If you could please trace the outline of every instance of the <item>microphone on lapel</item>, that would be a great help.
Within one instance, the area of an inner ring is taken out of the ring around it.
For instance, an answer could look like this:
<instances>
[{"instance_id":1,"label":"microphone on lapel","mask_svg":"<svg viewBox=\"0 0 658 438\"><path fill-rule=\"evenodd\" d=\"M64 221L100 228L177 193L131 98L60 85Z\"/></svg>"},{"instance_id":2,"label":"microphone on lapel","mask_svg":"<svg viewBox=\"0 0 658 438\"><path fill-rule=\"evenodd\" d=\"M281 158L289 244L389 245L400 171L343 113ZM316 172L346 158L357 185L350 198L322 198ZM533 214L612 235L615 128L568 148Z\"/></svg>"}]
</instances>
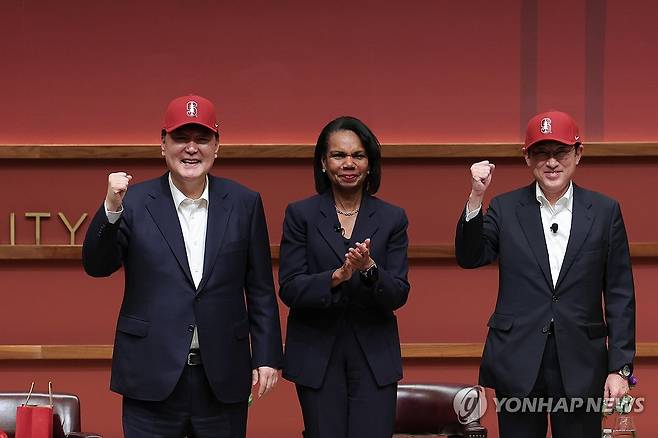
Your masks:
<instances>
[{"instance_id":1,"label":"microphone on lapel","mask_svg":"<svg viewBox=\"0 0 658 438\"><path fill-rule=\"evenodd\" d=\"M553 223L550 227L551 230L553 234L556 234L558 230L558 225L557 223Z\"/></svg>"},{"instance_id":2,"label":"microphone on lapel","mask_svg":"<svg viewBox=\"0 0 658 438\"><path fill-rule=\"evenodd\" d=\"M340 224L338 224L334 226L334 231L341 234L341 236L344 236L345 232L344 228L341 227Z\"/></svg>"}]
</instances>

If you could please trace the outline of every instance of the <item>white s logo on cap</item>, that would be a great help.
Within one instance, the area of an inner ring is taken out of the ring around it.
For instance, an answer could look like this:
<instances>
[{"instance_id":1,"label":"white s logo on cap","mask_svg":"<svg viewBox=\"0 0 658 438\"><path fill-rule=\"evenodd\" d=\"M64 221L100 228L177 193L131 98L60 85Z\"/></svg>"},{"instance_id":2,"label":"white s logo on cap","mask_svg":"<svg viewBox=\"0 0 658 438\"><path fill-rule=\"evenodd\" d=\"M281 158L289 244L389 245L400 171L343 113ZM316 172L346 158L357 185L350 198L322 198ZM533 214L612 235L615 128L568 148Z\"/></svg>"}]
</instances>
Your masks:
<instances>
[{"instance_id":1,"label":"white s logo on cap","mask_svg":"<svg viewBox=\"0 0 658 438\"><path fill-rule=\"evenodd\" d=\"M186 111L187 109L186 115L189 117L197 117L198 113L197 109L198 105L196 101L188 101L186 104Z\"/></svg>"},{"instance_id":2,"label":"white s logo on cap","mask_svg":"<svg viewBox=\"0 0 658 438\"><path fill-rule=\"evenodd\" d=\"M548 118L543 118L540 123L540 132L543 134L548 134L552 133L552 121L551 119L547 117Z\"/></svg>"}]
</instances>

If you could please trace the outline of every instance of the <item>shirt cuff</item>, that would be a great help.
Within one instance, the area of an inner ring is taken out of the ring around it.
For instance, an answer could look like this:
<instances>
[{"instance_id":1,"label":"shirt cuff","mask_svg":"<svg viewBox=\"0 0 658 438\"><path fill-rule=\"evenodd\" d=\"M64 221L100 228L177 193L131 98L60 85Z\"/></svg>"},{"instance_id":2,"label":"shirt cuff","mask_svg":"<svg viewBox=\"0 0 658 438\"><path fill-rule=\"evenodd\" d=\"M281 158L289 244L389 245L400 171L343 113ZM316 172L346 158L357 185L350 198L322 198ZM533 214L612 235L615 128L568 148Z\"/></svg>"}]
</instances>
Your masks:
<instances>
[{"instance_id":1,"label":"shirt cuff","mask_svg":"<svg viewBox=\"0 0 658 438\"><path fill-rule=\"evenodd\" d=\"M473 211L469 211L468 202L466 205L466 212L465 221L467 222L477 216L481 209L482 205L480 203L480 206L474 210Z\"/></svg>"},{"instance_id":2,"label":"shirt cuff","mask_svg":"<svg viewBox=\"0 0 658 438\"><path fill-rule=\"evenodd\" d=\"M118 211L109 211L109 210L106 204L104 204L104 206L107 218L109 223L113 224L117 222L121 216L123 212L123 207L122 205Z\"/></svg>"}]
</instances>

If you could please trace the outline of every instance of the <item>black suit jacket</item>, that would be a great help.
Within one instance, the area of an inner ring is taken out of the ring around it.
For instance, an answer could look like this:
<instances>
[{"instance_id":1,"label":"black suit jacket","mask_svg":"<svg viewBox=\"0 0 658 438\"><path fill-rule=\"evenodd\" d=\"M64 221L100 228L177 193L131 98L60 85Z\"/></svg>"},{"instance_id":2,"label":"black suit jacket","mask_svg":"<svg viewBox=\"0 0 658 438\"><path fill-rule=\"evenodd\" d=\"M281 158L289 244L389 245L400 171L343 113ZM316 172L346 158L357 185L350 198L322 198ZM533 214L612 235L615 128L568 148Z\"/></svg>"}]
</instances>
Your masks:
<instances>
[{"instance_id":1,"label":"black suit jacket","mask_svg":"<svg viewBox=\"0 0 658 438\"><path fill-rule=\"evenodd\" d=\"M245 401L250 393L252 368L267 366L279 368L282 357L279 314L273 284L268 234L261 200L258 194L230 180L209 176L209 205L203 275L198 288L194 286L187 259L182 232L166 174L159 178L131 186L124 199L122 216L116 224L109 224L103 205L97 212L88 230L83 247L83 262L86 273L96 277L109 276L123 265L125 270L125 290L117 325L112 366L111 389L127 397L143 400L163 400L172 392L185 365L194 328L197 324L203 364L211 386L218 399L224 402Z\"/></svg>"},{"instance_id":2,"label":"black suit jacket","mask_svg":"<svg viewBox=\"0 0 658 438\"><path fill-rule=\"evenodd\" d=\"M480 370L480 383L512 396L526 396L532 388L539 370L546 339L545 328L553 317L564 388L568 396L601 396L607 373L633 361L635 352L635 300L628 242L619 204L606 196L574 186L571 230L566 252L556 286L552 282L543 227L534 184L493 198L486 215L479 213L477 217L466 223L464 211L458 223L455 243L457 259L461 267L473 268L490 263L498 257L499 271L499 289L495 310L488 322L489 329Z\"/></svg>"},{"instance_id":3,"label":"black suit jacket","mask_svg":"<svg viewBox=\"0 0 658 438\"><path fill-rule=\"evenodd\" d=\"M281 247L279 279L281 300L291 309L288 316L283 376L296 383L313 388L321 387L341 318L346 318L352 326L378 384L384 386L402 378L401 352L395 310L405 304L409 292L407 254L407 217L402 209L365 194L360 209L352 235L352 240L361 242L371 237L371 258L378 264L379 280L369 288L361 281L359 273L355 273L351 279L331 289L331 274L343 264L347 248L340 233L335 230L339 223L331 195L327 192L289 205L286 210Z\"/></svg>"}]
</instances>

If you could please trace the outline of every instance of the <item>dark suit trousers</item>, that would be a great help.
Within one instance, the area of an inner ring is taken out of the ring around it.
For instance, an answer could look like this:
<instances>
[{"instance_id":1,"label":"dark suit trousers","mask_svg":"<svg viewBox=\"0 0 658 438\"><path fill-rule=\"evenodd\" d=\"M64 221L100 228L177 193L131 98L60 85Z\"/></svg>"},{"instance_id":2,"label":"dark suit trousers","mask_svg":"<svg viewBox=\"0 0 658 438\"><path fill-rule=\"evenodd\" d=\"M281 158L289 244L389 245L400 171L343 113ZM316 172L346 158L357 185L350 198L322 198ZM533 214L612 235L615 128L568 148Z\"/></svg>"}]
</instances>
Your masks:
<instances>
[{"instance_id":1,"label":"dark suit trousers","mask_svg":"<svg viewBox=\"0 0 658 438\"><path fill-rule=\"evenodd\" d=\"M191 366L187 365L184 370L172 394L163 401L142 401L123 397L123 426L125 438L180 438L184 437L205 438L246 438L247 402L227 404L217 400L209 385L202 365Z\"/></svg>"},{"instance_id":2,"label":"dark suit trousers","mask_svg":"<svg viewBox=\"0 0 658 438\"><path fill-rule=\"evenodd\" d=\"M304 438L390 438L393 432L397 389L396 383L382 387L378 386L370 369L365 356L353 331L347 322L344 322L335 342L322 386L318 390L300 385L296 386L304 420Z\"/></svg>"},{"instance_id":3,"label":"dark suit trousers","mask_svg":"<svg viewBox=\"0 0 658 438\"><path fill-rule=\"evenodd\" d=\"M566 397L560 370L558 353L554 334L548 334L541 365L536 382L533 389L526 400L520 399L521 406L541 406L535 399L544 400L544 409L539 412L530 412L517 409L519 404L501 403L501 408L498 414L499 434L500 438L546 438L548 423L548 417L550 416L552 438L599 438L601 434L601 413L594 409L587 413L587 400L583 400L584 406L569 412L569 408L564 408L571 405L571 399ZM504 398L510 399L510 397L497 391L496 396L500 402ZM560 408L559 401L560 397L566 399ZM546 405L554 407L547 409ZM505 406L512 407L506 410Z\"/></svg>"}]
</instances>

